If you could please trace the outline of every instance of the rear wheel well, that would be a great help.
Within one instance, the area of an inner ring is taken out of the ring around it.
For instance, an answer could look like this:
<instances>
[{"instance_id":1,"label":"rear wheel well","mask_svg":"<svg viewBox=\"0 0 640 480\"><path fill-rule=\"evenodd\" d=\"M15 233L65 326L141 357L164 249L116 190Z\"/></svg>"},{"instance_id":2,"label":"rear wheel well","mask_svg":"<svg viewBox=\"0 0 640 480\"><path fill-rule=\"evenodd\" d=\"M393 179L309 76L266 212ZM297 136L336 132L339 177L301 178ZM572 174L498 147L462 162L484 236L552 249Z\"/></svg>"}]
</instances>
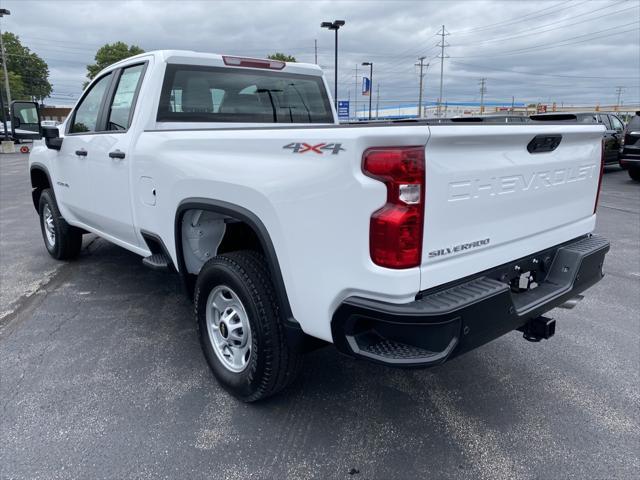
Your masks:
<instances>
[{"instance_id":1,"label":"rear wheel well","mask_svg":"<svg viewBox=\"0 0 640 480\"><path fill-rule=\"evenodd\" d=\"M226 224L226 230L218 249L218 254L241 250L251 250L263 253L264 255L264 250L256 233L249 225L241 221L231 221Z\"/></svg>"},{"instance_id":2,"label":"rear wheel well","mask_svg":"<svg viewBox=\"0 0 640 480\"><path fill-rule=\"evenodd\" d=\"M177 253L180 258L189 291L192 295L196 278L203 265L210 259L220 254L243 250L250 250L266 254L256 231L248 224L240 219L213 211L201 209L190 209L183 212L179 223L180 249Z\"/></svg>"},{"instance_id":3,"label":"rear wheel well","mask_svg":"<svg viewBox=\"0 0 640 480\"><path fill-rule=\"evenodd\" d=\"M197 276L204 263L216 255L237 251L255 251L263 254L274 286L280 310L289 341L294 348L302 350L312 350L327 343L307 336L293 316L276 253L267 229L258 217L248 210L226 202L198 198L184 201L178 208L175 219L175 240L178 269L189 296L193 299Z\"/></svg>"},{"instance_id":4,"label":"rear wheel well","mask_svg":"<svg viewBox=\"0 0 640 480\"><path fill-rule=\"evenodd\" d=\"M43 169L39 168L32 168L30 172L31 183L32 187L32 195L34 206L37 212L39 206L40 196L43 190L52 187L47 173Z\"/></svg>"}]
</instances>

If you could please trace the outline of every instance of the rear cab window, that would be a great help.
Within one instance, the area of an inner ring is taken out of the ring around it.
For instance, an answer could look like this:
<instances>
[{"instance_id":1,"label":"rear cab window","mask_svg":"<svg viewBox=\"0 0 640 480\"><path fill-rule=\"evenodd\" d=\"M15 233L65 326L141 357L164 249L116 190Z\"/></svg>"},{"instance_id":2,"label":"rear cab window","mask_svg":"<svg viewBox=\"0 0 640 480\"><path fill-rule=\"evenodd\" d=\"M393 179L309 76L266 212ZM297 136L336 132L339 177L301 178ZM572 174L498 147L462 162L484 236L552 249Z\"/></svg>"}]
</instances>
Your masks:
<instances>
[{"instance_id":1,"label":"rear cab window","mask_svg":"<svg viewBox=\"0 0 640 480\"><path fill-rule=\"evenodd\" d=\"M168 64L166 70L157 117L157 121L180 122L227 122L250 123L334 123L330 102L322 78L318 76L240 68L218 67L208 67L188 65Z\"/></svg>"},{"instance_id":2,"label":"rear cab window","mask_svg":"<svg viewBox=\"0 0 640 480\"><path fill-rule=\"evenodd\" d=\"M107 121L106 130L113 130L120 131L127 130L130 125L136 95L145 67L144 63L123 68L122 72L118 80L118 84L109 108L109 115Z\"/></svg>"}]
</instances>

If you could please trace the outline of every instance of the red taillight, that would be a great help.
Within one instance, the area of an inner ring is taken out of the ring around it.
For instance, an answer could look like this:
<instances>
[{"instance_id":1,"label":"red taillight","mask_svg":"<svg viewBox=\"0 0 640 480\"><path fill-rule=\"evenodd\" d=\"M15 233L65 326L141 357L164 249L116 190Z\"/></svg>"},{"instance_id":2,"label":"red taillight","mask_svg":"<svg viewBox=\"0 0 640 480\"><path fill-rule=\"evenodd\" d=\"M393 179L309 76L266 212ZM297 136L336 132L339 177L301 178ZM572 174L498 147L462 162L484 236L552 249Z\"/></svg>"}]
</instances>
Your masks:
<instances>
[{"instance_id":1,"label":"red taillight","mask_svg":"<svg viewBox=\"0 0 640 480\"><path fill-rule=\"evenodd\" d=\"M225 65L234 66L255 68L259 68L281 70L286 66L285 62L280 61L276 60L260 59L247 58L241 57L223 56L223 60Z\"/></svg>"},{"instance_id":2,"label":"red taillight","mask_svg":"<svg viewBox=\"0 0 640 480\"><path fill-rule=\"evenodd\" d=\"M373 214L370 221L370 254L373 262L384 267L399 269L419 266L421 261L424 217L424 198L425 168L424 147L375 147L365 151L363 155L363 170L365 174L384 183L387 188L387 203Z\"/></svg>"},{"instance_id":3,"label":"red taillight","mask_svg":"<svg viewBox=\"0 0 640 480\"><path fill-rule=\"evenodd\" d=\"M604 171L605 159L605 140L603 139L601 143L601 162L599 175L598 186L594 208L593 212L595 215L598 205L599 197L601 189L601 185Z\"/></svg>"}]
</instances>

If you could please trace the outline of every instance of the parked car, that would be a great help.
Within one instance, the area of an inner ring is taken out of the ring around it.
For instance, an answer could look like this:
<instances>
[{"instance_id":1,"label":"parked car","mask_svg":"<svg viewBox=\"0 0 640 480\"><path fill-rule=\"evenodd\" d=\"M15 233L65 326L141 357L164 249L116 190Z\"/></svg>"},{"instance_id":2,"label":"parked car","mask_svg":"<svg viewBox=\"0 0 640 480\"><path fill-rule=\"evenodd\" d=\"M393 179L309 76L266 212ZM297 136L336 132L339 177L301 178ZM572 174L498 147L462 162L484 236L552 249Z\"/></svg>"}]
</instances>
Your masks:
<instances>
[{"instance_id":1,"label":"parked car","mask_svg":"<svg viewBox=\"0 0 640 480\"><path fill-rule=\"evenodd\" d=\"M630 120L625 129L624 134L619 153L619 162L621 167L628 170L629 175L633 180L640 181L640 110Z\"/></svg>"},{"instance_id":2,"label":"parked car","mask_svg":"<svg viewBox=\"0 0 640 480\"><path fill-rule=\"evenodd\" d=\"M593 234L602 172L602 125L547 122L517 125L482 124L382 123L340 125L322 70L315 65L180 51L148 52L113 64L96 76L62 126L53 128L33 124L32 137L38 140L29 159L32 191L46 249L57 260L78 256L84 232L94 233L143 257L146 267L176 270L193 299L203 353L219 383L239 398L251 402L279 392L297 376L303 352L319 344L333 343L344 354L390 366L423 367L438 365L518 328L530 342L552 337L556 323L543 314L557 306L573 306L580 293L600 280L609 242ZM37 118L37 104L14 101L12 117Z\"/></svg>"},{"instance_id":3,"label":"parked car","mask_svg":"<svg viewBox=\"0 0 640 480\"><path fill-rule=\"evenodd\" d=\"M623 136L624 124L620 118L615 114L596 112L582 112L578 113L552 113L533 115L529 118L536 120L543 119L548 116L553 116L560 121L575 122L580 123L604 125L605 129L604 135L605 149L605 165L609 165L618 164L618 154Z\"/></svg>"}]
</instances>

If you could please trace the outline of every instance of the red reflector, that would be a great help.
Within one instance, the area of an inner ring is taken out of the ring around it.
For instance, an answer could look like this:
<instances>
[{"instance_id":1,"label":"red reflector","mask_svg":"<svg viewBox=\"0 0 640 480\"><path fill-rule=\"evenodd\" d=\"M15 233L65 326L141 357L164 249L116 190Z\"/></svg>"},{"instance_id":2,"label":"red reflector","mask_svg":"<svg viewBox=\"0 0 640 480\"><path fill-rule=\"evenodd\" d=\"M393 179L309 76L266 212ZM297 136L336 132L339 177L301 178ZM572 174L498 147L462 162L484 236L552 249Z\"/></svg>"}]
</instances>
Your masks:
<instances>
[{"instance_id":1,"label":"red reflector","mask_svg":"<svg viewBox=\"0 0 640 480\"><path fill-rule=\"evenodd\" d=\"M366 150L363 155L363 170L365 174L377 180L384 182L387 188L387 203L373 214L370 221L370 254L373 262L383 267L399 269L419 266L421 261L424 212L424 194L425 172L424 147L380 147ZM411 191L413 195L407 196L406 191Z\"/></svg>"},{"instance_id":2,"label":"red reflector","mask_svg":"<svg viewBox=\"0 0 640 480\"><path fill-rule=\"evenodd\" d=\"M281 70L286 66L285 62L280 61L276 60L262 59L256 59L240 57L223 56L223 60L225 65L234 66L254 68L259 68Z\"/></svg>"},{"instance_id":3,"label":"red reflector","mask_svg":"<svg viewBox=\"0 0 640 480\"><path fill-rule=\"evenodd\" d=\"M597 210L601 188L601 185L604 171L605 159L605 143L604 138L601 143L601 160L600 171L596 196L596 200L595 200L593 213L595 214Z\"/></svg>"}]
</instances>

